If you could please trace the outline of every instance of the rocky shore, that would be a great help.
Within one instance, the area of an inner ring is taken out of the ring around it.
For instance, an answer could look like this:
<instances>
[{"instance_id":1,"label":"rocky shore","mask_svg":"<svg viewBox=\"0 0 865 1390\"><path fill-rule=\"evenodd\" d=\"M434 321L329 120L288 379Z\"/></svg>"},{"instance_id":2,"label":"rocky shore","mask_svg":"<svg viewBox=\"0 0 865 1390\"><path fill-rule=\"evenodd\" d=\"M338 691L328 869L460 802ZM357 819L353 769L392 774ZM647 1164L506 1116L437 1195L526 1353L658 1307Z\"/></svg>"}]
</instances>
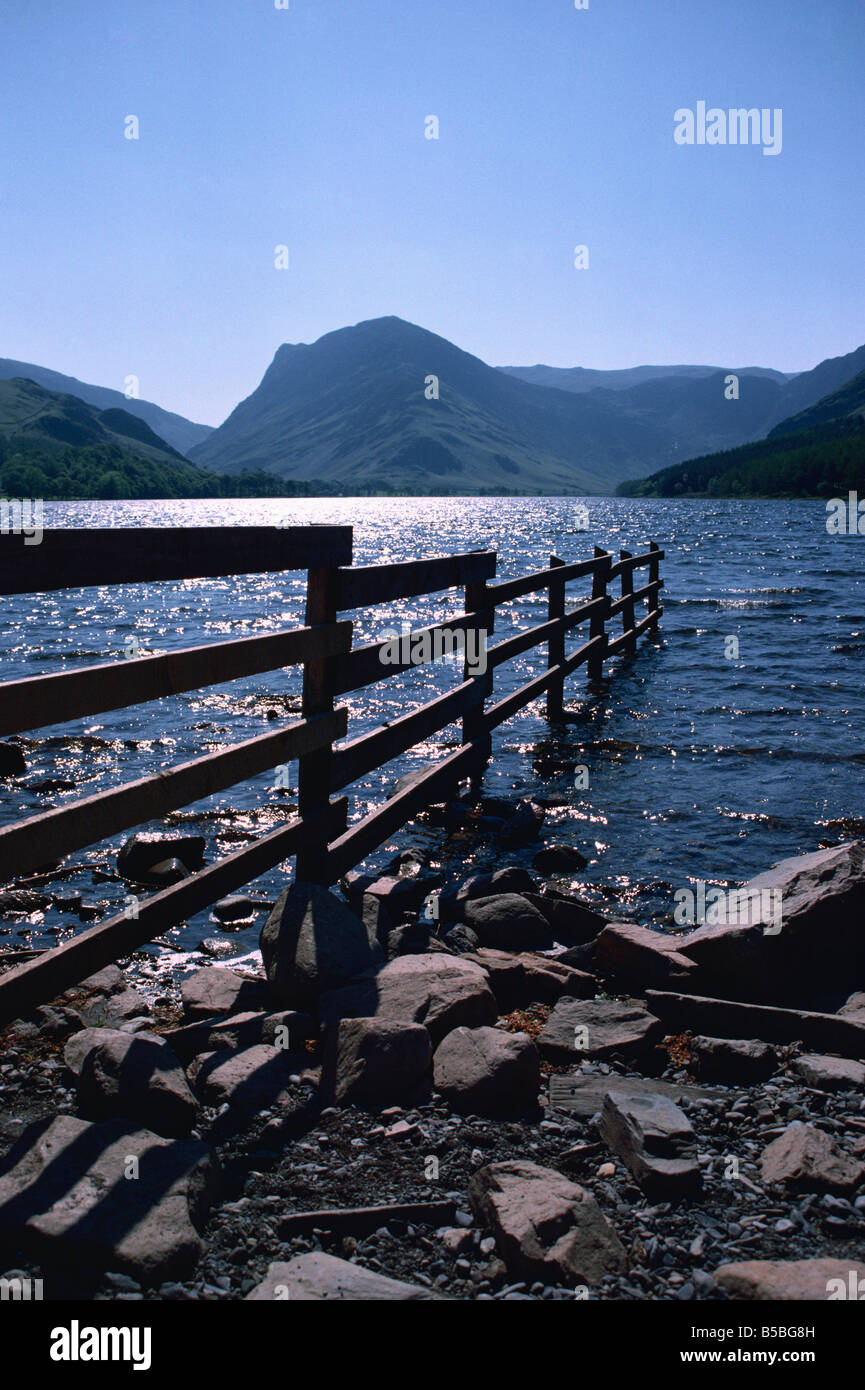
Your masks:
<instances>
[{"instance_id":1,"label":"rocky shore","mask_svg":"<svg viewBox=\"0 0 865 1390\"><path fill-rule=\"evenodd\" d=\"M260 959L201 968L182 979L178 994L146 999L133 961L112 966L0 1034L0 1276L43 1279L45 1298L113 1299L816 1300L865 1296L865 842L853 842L785 861L748 886L751 908L737 918L663 933L599 914L579 894L580 849L543 840L543 812L530 802L509 805L466 798L430 812L440 826L495 822L501 868L449 882L418 851L404 851L379 876L353 874L335 891L297 882L269 906L253 895L216 905L219 921L261 913ZM140 836L122 848L119 868L138 882L168 862L171 874L185 873L183 840ZM509 850L536 844L532 870L508 863ZM783 921L760 909L783 903Z\"/></svg>"}]
</instances>

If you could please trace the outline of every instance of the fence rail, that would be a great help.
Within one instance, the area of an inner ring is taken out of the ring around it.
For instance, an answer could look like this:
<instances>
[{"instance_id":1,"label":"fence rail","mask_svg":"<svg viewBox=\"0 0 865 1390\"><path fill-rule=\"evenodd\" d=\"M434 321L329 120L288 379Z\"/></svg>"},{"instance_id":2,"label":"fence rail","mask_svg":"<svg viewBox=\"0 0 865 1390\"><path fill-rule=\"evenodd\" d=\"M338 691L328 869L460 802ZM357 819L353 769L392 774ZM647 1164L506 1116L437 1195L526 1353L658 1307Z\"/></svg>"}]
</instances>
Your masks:
<instances>
[{"instance_id":1,"label":"fence rail","mask_svg":"<svg viewBox=\"0 0 865 1390\"><path fill-rule=\"evenodd\" d=\"M562 718L565 679L584 664L590 681L601 679L605 660L635 651L639 635L656 630L662 613L660 563L665 553L653 542L646 553L613 555L596 547L593 558L571 563L551 555L549 569L497 583L497 552L481 551L405 563L352 567L351 527L242 527L44 531L42 545L29 547L17 535L0 537L0 594L17 595L71 588L295 570L307 571L305 627L258 637L216 642L158 656L119 660L80 670L0 683L0 734L19 733L293 665L303 666L302 718L283 727L0 829L0 882L19 878L40 866L292 761L298 764L298 815L283 826L140 903L134 916L119 914L0 976L0 1024L19 1016L295 855L296 876L333 884L433 801L447 797L466 777L479 778L491 754L491 731L544 694L549 718ZM436 644L449 634L463 637L463 678L457 686L387 724L337 747L347 732L347 709L336 704L339 697L436 659ZM464 590L464 611L453 618L408 632L409 650L394 661L382 660L388 641L353 647L353 624L339 614L455 589ZM334 794L461 719L462 744L349 827L347 799ZM498 611L519 597L547 591L547 620L488 646ZM547 668L492 704L496 669L538 646L547 648ZM568 609L567 584L590 577L592 593ZM467 634L482 642L483 662L468 662ZM585 641L566 655L566 636L585 624ZM611 639L606 625L621 614L622 633ZM649 581L634 589L634 571L648 567ZM618 578L622 594L613 600L608 586Z\"/></svg>"}]
</instances>

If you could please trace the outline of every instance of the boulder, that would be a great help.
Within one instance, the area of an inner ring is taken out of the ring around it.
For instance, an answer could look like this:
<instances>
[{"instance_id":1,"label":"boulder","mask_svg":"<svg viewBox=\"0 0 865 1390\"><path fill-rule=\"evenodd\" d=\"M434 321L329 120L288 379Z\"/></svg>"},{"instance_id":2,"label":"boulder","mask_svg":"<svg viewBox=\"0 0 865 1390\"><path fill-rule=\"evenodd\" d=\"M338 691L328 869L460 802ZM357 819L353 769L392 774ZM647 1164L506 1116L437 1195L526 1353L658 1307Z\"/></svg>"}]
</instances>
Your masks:
<instances>
[{"instance_id":1,"label":"boulder","mask_svg":"<svg viewBox=\"0 0 865 1390\"><path fill-rule=\"evenodd\" d=\"M438 908L439 920L443 923L462 919L467 902L503 894L523 894L535 891L538 885L530 873L524 868L517 866L507 866L495 871L471 876L456 886L446 886L438 896Z\"/></svg>"},{"instance_id":2,"label":"boulder","mask_svg":"<svg viewBox=\"0 0 865 1390\"><path fill-rule=\"evenodd\" d=\"M88 1027L105 1027L111 1029L116 1028L135 1019L144 1019L150 1012L147 1002L134 988L125 988L109 993L94 993L86 996L78 1006L79 1011Z\"/></svg>"},{"instance_id":3,"label":"boulder","mask_svg":"<svg viewBox=\"0 0 865 1390\"><path fill-rule=\"evenodd\" d=\"M730 1298L760 1301L818 1301L849 1298L859 1300L865 1293L865 1264L849 1259L816 1258L791 1261L751 1261L724 1264L714 1271L714 1280Z\"/></svg>"},{"instance_id":4,"label":"boulder","mask_svg":"<svg viewBox=\"0 0 865 1390\"><path fill-rule=\"evenodd\" d=\"M319 1011L320 1020L324 1025L349 1017L376 1017L384 1020L421 1023L428 1029L435 1046L452 1029L460 1026L475 1027L495 1021L496 1004L484 971L467 959L443 954L399 956L377 974L322 996Z\"/></svg>"},{"instance_id":5,"label":"boulder","mask_svg":"<svg viewBox=\"0 0 865 1390\"><path fill-rule=\"evenodd\" d=\"M626 1089L631 1094L665 1096L676 1102L683 1101L717 1100L717 1092L685 1082L668 1082L661 1079L599 1071L594 1064L587 1064L583 1069L569 1073L553 1073L549 1079L549 1102L551 1110L560 1110L587 1120L601 1111L606 1096L611 1089ZM731 1103L739 1096L734 1091L729 1098Z\"/></svg>"},{"instance_id":6,"label":"boulder","mask_svg":"<svg viewBox=\"0 0 865 1390\"><path fill-rule=\"evenodd\" d=\"M777 1061L774 1049L765 1043L751 1040L735 1040L698 1036L691 1039L690 1048L694 1071L700 1080L725 1084L755 1085L768 1079L776 1070Z\"/></svg>"},{"instance_id":7,"label":"boulder","mask_svg":"<svg viewBox=\"0 0 865 1390\"><path fill-rule=\"evenodd\" d=\"M477 934L467 925L461 923L452 927L442 935L442 940L449 950L461 955L472 955L478 952L480 944Z\"/></svg>"},{"instance_id":8,"label":"boulder","mask_svg":"<svg viewBox=\"0 0 865 1390\"><path fill-rule=\"evenodd\" d=\"M128 1274L140 1283L151 1285L169 1279L190 1277L205 1248L198 1233L215 1194L217 1171L210 1148L197 1140L166 1140L121 1119L95 1124L67 1115L32 1125L9 1153L0 1183L0 1241L21 1248L48 1264L92 1268Z\"/></svg>"},{"instance_id":9,"label":"boulder","mask_svg":"<svg viewBox=\"0 0 865 1390\"><path fill-rule=\"evenodd\" d=\"M547 919L555 940L566 947L579 947L595 941L607 924L607 919L574 897L549 890L541 894L532 894L529 899Z\"/></svg>"},{"instance_id":10,"label":"boulder","mask_svg":"<svg viewBox=\"0 0 865 1390\"><path fill-rule=\"evenodd\" d=\"M573 846L562 844L555 844L547 846L536 853L532 861L533 867L537 872L543 875L566 874L581 870L587 866L588 861L584 855Z\"/></svg>"},{"instance_id":11,"label":"boulder","mask_svg":"<svg viewBox=\"0 0 865 1390\"><path fill-rule=\"evenodd\" d=\"M291 1083L292 1068L291 1055L282 1049L263 1044L251 1047L206 1054L195 1062L189 1070L196 1093L203 1103L212 1106L230 1105L239 1117L267 1109L296 1110L298 1100L297 1083Z\"/></svg>"},{"instance_id":12,"label":"boulder","mask_svg":"<svg viewBox=\"0 0 865 1390\"><path fill-rule=\"evenodd\" d=\"M599 1125L600 1137L625 1164L649 1197L661 1199L677 1198L694 1195L701 1186L695 1134L686 1116L668 1096L629 1091L625 1082L610 1088L605 1097Z\"/></svg>"},{"instance_id":13,"label":"boulder","mask_svg":"<svg viewBox=\"0 0 865 1390\"><path fill-rule=\"evenodd\" d=\"M865 992L855 992L850 996L842 1007L838 1011L839 1015L847 1017L860 1018L865 1022Z\"/></svg>"},{"instance_id":14,"label":"boulder","mask_svg":"<svg viewBox=\"0 0 865 1390\"><path fill-rule=\"evenodd\" d=\"M530 801L524 800L519 802L515 811L506 820L499 834L500 843L506 846L516 847L537 839L545 818L545 812L541 807Z\"/></svg>"},{"instance_id":15,"label":"boulder","mask_svg":"<svg viewBox=\"0 0 865 1390\"><path fill-rule=\"evenodd\" d=\"M535 1002L553 1003L565 995L575 998L594 997L596 982L591 975L562 963L558 959L526 952L516 954L483 947L471 953L467 957L485 970L500 1010L503 1014ZM454 931L445 938L450 946Z\"/></svg>"},{"instance_id":16,"label":"boulder","mask_svg":"<svg viewBox=\"0 0 865 1390\"><path fill-rule=\"evenodd\" d=\"M566 1063L588 1058L606 1058L611 1056L632 1057L648 1052L664 1034L658 1018L639 1006L606 1001L563 998L556 1004L538 1038L538 1046L542 1056L555 1063Z\"/></svg>"},{"instance_id":17,"label":"boulder","mask_svg":"<svg viewBox=\"0 0 865 1390\"><path fill-rule=\"evenodd\" d=\"M498 894L467 902L464 913L465 922L475 933L483 946L501 950L545 949L553 945L553 940L549 924L543 914L524 897L517 894Z\"/></svg>"},{"instance_id":18,"label":"boulder","mask_svg":"<svg viewBox=\"0 0 865 1390\"><path fill-rule=\"evenodd\" d=\"M325 1040L321 1085L321 1094L328 1104L380 1107L418 1099L421 1092L429 1089L433 1051L429 1033L422 1024L384 1021L376 1018L343 1019L328 1029Z\"/></svg>"},{"instance_id":19,"label":"boulder","mask_svg":"<svg viewBox=\"0 0 865 1390\"><path fill-rule=\"evenodd\" d=\"M260 1043L265 1043L292 1051L298 1051L305 1040L316 1037L316 1025L310 1015L290 1010L271 1012L249 1011L222 1019L212 1017L167 1031L162 1035L185 1065L203 1052L248 1048Z\"/></svg>"},{"instance_id":20,"label":"boulder","mask_svg":"<svg viewBox=\"0 0 865 1390\"><path fill-rule=\"evenodd\" d=\"M528 1035L522 1032L512 1033L493 1027L470 1028L460 1027L449 1033L436 1049L433 1064L435 1089L459 1112L492 1117L524 1113L537 1109L540 1084L540 1061L537 1050Z\"/></svg>"},{"instance_id":21,"label":"boulder","mask_svg":"<svg viewBox=\"0 0 865 1390\"><path fill-rule=\"evenodd\" d=\"M265 1279L246 1296L247 1301L423 1301L438 1300L441 1296L426 1287L398 1281L320 1251L298 1255L288 1262L276 1262L269 1265Z\"/></svg>"},{"instance_id":22,"label":"boulder","mask_svg":"<svg viewBox=\"0 0 865 1390\"><path fill-rule=\"evenodd\" d=\"M284 1007L306 1008L315 1004L322 993L340 987L353 977L382 963L384 957L372 931L336 896L317 884L296 882L283 892L261 931L260 946L272 998Z\"/></svg>"},{"instance_id":23,"label":"boulder","mask_svg":"<svg viewBox=\"0 0 865 1390\"><path fill-rule=\"evenodd\" d=\"M105 1040L116 1038L129 1040L130 1034L114 1029L95 1027L88 1027L76 1032L67 1039L63 1054L66 1065L73 1074L79 1075L82 1065L87 1054Z\"/></svg>"},{"instance_id":24,"label":"boulder","mask_svg":"<svg viewBox=\"0 0 865 1390\"><path fill-rule=\"evenodd\" d=\"M221 922L231 923L248 919L258 912L269 906L266 902L243 895L233 895L221 900L213 905L212 914Z\"/></svg>"},{"instance_id":25,"label":"boulder","mask_svg":"<svg viewBox=\"0 0 865 1390\"><path fill-rule=\"evenodd\" d=\"M482 1167L469 1181L469 1201L479 1221L493 1232L500 1255L511 1277L552 1284L596 1285L608 1275L624 1272L628 1265L627 1255L618 1237L590 1193L556 1171L531 1162L511 1160Z\"/></svg>"},{"instance_id":26,"label":"boulder","mask_svg":"<svg viewBox=\"0 0 865 1390\"><path fill-rule=\"evenodd\" d=\"M860 927L865 910L865 841L856 841L783 861L731 893L715 913L723 919L703 926L681 938L680 949L701 966L704 993L735 999L808 1007L819 1003L827 994L855 983L865 983L865 934ZM777 918L778 903L782 906L780 923Z\"/></svg>"},{"instance_id":27,"label":"boulder","mask_svg":"<svg viewBox=\"0 0 865 1390\"><path fill-rule=\"evenodd\" d=\"M206 845L204 838L199 836L174 836L152 833L139 833L127 840L117 854L117 869L123 878L146 884L153 869L161 863L175 858L180 861L187 872L193 872L202 867Z\"/></svg>"},{"instance_id":28,"label":"boulder","mask_svg":"<svg viewBox=\"0 0 865 1390\"><path fill-rule=\"evenodd\" d=\"M597 938L595 959L599 969L614 976L629 985L680 988L687 991L699 974L699 967L679 950L678 938L634 924L612 923L603 928Z\"/></svg>"},{"instance_id":29,"label":"boulder","mask_svg":"<svg viewBox=\"0 0 865 1390\"><path fill-rule=\"evenodd\" d=\"M747 1038L776 1043L801 1042L814 1049L857 1058L865 1058L865 1020L852 1015L846 1016L760 1005L647 989L646 994L647 1005L662 1021L668 1032L676 1033L689 1030L706 1035L736 1039Z\"/></svg>"},{"instance_id":30,"label":"boulder","mask_svg":"<svg viewBox=\"0 0 865 1390\"><path fill-rule=\"evenodd\" d=\"M151 1034L111 1032L88 1049L82 1059L77 1091L80 1111L86 1119L96 1120L123 1117L165 1137L179 1138L187 1135L195 1123L198 1107L178 1059L164 1040Z\"/></svg>"},{"instance_id":31,"label":"boulder","mask_svg":"<svg viewBox=\"0 0 865 1390\"><path fill-rule=\"evenodd\" d=\"M865 1085L865 1066L862 1062L832 1056L815 1054L806 1054L796 1059L792 1064L792 1070L810 1087L824 1091L862 1090Z\"/></svg>"},{"instance_id":32,"label":"boulder","mask_svg":"<svg viewBox=\"0 0 865 1390\"><path fill-rule=\"evenodd\" d=\"M793 1190L834 1192L843 1196L853 1192L865 1176L865 1165L839 1150L830 1136L812 1125L796 1120L789 1124L782 1134L766 1147L760 1158L763 1182L783 1184Z\"/></svg>"},{"instance_id":33,"label":"boulder","mask_svg":"<svg viewBox=\"0 0 865 1390\"><path fill-rule=\"evenodd\" d=\"M268 1000L268 992L264 981L251 979L223 966L204 966L180 982L184 1017L191 1021L208 1018L221 1014L235 1014L264 1009Z\"/></svg>"}]
</instances>

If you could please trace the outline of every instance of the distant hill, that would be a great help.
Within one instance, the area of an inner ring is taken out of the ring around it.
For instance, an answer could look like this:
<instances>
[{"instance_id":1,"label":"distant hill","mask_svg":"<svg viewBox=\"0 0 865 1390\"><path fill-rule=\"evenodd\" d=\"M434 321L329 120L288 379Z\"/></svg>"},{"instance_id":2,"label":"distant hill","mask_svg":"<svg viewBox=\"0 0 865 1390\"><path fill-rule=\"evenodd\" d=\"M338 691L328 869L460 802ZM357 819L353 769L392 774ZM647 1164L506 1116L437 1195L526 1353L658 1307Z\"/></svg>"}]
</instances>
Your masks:
<instances>
[{"instance_id":1,"label":"distant hill","mask_svg":"<svg viewBox=\"0 0 865 1390\"><path fill-rule=\"evenodd\" d=\"M865 370L850 381L809 408L778 424L767 439L735 449L692 459L645 478L623 484L618 491L624 496L831 497L854 491L865 493Z\"/></svg>"},{"instance_id":2,"label":"distant hill","mask_svg":"<svg viewBox=\"0 0 865 1390\"><path fill-rule=\"evenodd\" d=\"M74 396L102 410L115 408L142 419L158 436L184 455L211 432L212 427L195 423L145 400L129 399L120 391L89 384L38 365L9 359L0 359L0 380L26 378L54 392Z\"/></svg>"},{"instance_id":3,"label":"distant hill","mask_svg":"<svg viewBox=\"0 0 865 1390\"><path fill-rule=\"evenodd\" d=\"M767 368L749 367L744 368L698 365L669 365L659 366L647 365L623 369L603 370L580 367L560 368L538 364L533 366L504 366L497 369L533 384L580 393L601 389L625 391L634 386L671 377L693 379L722 375L732 372L741 377L764 377L782 385L796 376Z\"/></svg>"}]
</instances>

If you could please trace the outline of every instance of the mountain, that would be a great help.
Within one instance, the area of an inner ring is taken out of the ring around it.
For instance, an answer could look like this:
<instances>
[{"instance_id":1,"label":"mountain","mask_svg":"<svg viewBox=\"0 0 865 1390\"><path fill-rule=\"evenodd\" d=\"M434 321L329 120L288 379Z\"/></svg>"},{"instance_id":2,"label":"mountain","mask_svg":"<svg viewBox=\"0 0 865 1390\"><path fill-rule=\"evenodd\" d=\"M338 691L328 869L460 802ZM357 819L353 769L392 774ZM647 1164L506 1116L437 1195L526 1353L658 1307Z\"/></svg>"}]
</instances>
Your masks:
<instances>
[{"instance_id":1,"label":"mountain","mask_svg":"<svg viewBox=\"0 0 865 1390\"><path fill-rule=\"evenodd\" d=\"M838 391L865 369L865 344L846 355L824 360L811 370L798 375L782 389L777 417L772 421L772 428L779 427L791 417L795 416L822 401L830 395Z\"/></svg>"},{"instance_id":2,"label":"mountain","mask_svg":"<svg viewBox=\"0 0 865 1390\"><path fill-rule=\"evenodd\" d=\"M9 359L0 359L0 380L26 378L54 392L74 396L102 410L115 408L144 420L158 436L184 455L211 432L212 427L192 422L179 415L169 412L150 402L137 399L129 399L120 391L84 383L74 378L37 365Z\"/></svg>"},{"instance_id":3,"label":"mountain","mask_svg":"<svg viewBox=\"0 0 865 1390\"><path fill-rule=\"evenodd\" d=\"M606 401L530 385L498 371L440 337L394 317L372 320L327 334L313 344L281 345L257 389L189 456L197 463L231 472L257 468L295 479L316 478L359 486L385 482L424 491L443 489L464 493L488 487L510 492L610 492L616 483L669 457L669 430L624 417ZM427 399L429 378L438 378L439 399Z\"/></svg>"},{"instance_id":4,"label":"mountain","mask_svg":"<svg viewBox=\"0 0 865 1390\"><path fill-rule=\"evenodd\" d=\"M765 440L734 449L688 460L643 479L621 484L619 494L628 496L807 497L830 497L865 491L865 369L842 387L775 427Z\"/></svg>"},{"instance_id":5,"label":"mountain","mask_svg":"<svg viewBox=\"0 0 865 1390\"><path fill-rule=\"evenodd\" d=\"M729 368L695 365L652 366L648 365L622 369L602 370L579 367L559 368L539 364L532 366L504 366L497 369L533 384L582 393L602 388L613 390L626 390L650 381L671 377L695 379L733 372L740 377L763 377L781 384L792 379L795 374L786 374L772 369L755 367Z\"/></svg>"},{"instance_id":6,"label":"mountain","mask_svg":"<svg viewBox=\"0 0 865 1390\"><path fill-rule=\"evenodd\" d=\"M770 438L810 429L830 421L865 417L865 369L838 390L826 395L814 405L783 421L770 432Z\"/></svg>"},{"instance_id":7,"label":"mountain","mask_svg":"<svg viewBox=\"0 0 865 1390\"><path fill-rule=\"evenodd\" d=\"M112 445L134 456L157 462L185 462L181 454L158 436L141 418L119 408L100 410L73 395L49 391L31 380L0 380L0 431L11 449L18 443L38 444L42 447Z\"/></svg>"}]
</instances>

